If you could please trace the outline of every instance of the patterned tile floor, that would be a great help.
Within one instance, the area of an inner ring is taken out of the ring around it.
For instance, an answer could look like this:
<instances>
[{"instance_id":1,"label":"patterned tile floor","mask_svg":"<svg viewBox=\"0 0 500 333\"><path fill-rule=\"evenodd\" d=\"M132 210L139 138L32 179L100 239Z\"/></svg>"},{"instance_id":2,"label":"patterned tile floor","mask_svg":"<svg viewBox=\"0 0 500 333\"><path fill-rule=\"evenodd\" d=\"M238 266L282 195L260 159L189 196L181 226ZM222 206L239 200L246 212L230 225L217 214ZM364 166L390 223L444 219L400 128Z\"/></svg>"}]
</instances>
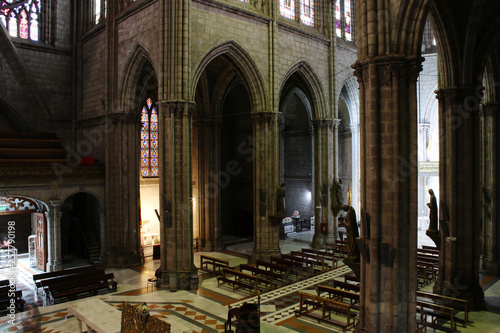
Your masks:
<instances>
[{"instance_id":1,"label":"patterned tile floor","mask_svg":"<svg viewBox=\"0 0 500 333\"><path fill-rule=\"evenodd\" d=\"M147 288L147 279L152 276L159 265L159 260L148 260L143 266L132 269L111 269L106 271L113 272L119 284L117 292L101 293L97 297L111 306L120 309L124 301L136 305L146 301L152 315L171 323L173 333L184 332L194 333L223 332L229 306L234 307L239 306L245 302L259 302L256 296L249 297L247 293L238 291L234 292L229 288L222 286L218 288L216 278L199 271L199 288L195 291L179 291L172 293L167 290ZM314 287L318 284L331 284L334 279L339 279L351 270L344 265L336 269L290 285L260 295L261 323L261 332L309 332L314 333L341 332L340 328L326 324L319 324L312 319L304 317L295 317L294 312L298 307L299 291L315 293ZM485 291L485 295L490 311L474 312L470 315L475 324L459 331L468 332L499 332L500 314L500 285L498 278L484 277L481 281ZM60 303L50 306L40 306L42 329L44 333L78 332L77 319L67 313L67 303ZM32 283L32 274L37 273L36 269L27 268L21 258L16 274L18 285L23 291L23 296L28 303L35 301L35 292ZM248 255L235 252L233 248L228 250L209 254L229 261L232 268L248 261ZM9 323L9 318L5 316L0 319L0 332L22 332L21 322L26 313L17 313L13 324ZM294 245L298 248L305 246L300 241L293 244L287 244L288 248ZM195 264L198 265L200 252L195 254ZM36 301L39 305L43 304L39 296ZM7 273L0 270L0 278Z\"/></svg>"}]
</instances>

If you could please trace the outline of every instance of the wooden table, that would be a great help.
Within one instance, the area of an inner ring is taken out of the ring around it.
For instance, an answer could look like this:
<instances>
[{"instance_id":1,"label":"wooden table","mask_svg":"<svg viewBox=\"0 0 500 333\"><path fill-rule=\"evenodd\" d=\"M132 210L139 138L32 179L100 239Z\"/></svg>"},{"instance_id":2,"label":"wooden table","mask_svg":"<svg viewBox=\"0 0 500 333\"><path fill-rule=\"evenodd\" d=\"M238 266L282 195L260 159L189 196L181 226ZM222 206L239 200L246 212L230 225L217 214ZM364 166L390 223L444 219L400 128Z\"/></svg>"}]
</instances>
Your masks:
<instances>
[{"instance_id":1,"label":"wooden table","mask_svg":"<svg viewBox=\"0 0 500 333\"><path fill-rule=\"evenodd\" d=\"M78 328L80 333L85 332L82 329L82 321L86 326L86 331L91 332L90 328L99 333L119 333L121 330L121 312L113 307L102 301L97 298L92 298L70 303L67 306L68 312L74 315L78 321Z\"/></svg>"}]
</instances>

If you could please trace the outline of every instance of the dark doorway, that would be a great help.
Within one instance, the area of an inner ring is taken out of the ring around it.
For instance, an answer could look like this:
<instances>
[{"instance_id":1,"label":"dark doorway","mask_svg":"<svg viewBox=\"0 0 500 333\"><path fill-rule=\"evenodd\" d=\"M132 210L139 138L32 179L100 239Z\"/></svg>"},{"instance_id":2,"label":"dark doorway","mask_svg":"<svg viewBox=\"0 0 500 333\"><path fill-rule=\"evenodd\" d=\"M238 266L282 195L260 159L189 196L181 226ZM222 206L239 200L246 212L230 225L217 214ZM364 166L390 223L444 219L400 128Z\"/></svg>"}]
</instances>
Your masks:
<instances>
[{"instance_id":1,"label":"dark doorway","mask_svg":"<svg viewBox=\"0 0 500 333\"><path fill-rule=\"evenodd\" d=\"M100 233L99 202L95 197L87 193L80 192L74 195L65 200L61 208L62 212L61 226L62 238L62 248L63 262L66 264L83 259L94 262L99 262L101 249L100 242Z\"/></svg>"}]
</instances>

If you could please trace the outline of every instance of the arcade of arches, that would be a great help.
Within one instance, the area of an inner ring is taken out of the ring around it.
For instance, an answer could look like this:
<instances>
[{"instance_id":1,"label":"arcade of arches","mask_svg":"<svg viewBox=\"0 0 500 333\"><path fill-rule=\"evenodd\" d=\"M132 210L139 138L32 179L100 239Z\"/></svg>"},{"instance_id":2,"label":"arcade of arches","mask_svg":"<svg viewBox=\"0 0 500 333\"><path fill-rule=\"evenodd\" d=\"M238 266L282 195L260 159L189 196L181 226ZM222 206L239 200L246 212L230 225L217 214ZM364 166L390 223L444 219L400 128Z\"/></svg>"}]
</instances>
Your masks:
<instances>
[{"instance_id":1,"label":"arcade of arches","mask_svg":"<svg viewBox=\"0 0 500 333\"><path fill-rule=\"evenodd\" d=\"M141 265L146 247L160 256L162 283L173 291L189 288L189 276L196 273L194 251L220 251L235 238L253 243L251 261L280 254L280 223L274 222L298 211L303 219L327 223L327 233L313 227L310 243L315 249L337 240L337 217L332 213L333 188L339 180L343 185L343 200L358 212L362 250L359 324L355 328L361 332L415 332L418 231L428 229L428 189L434 189L439 204L440 253L439 272L434 292L467 298L472 309L481 310L485 305L479 274L500 275L499 118L500 47L500 3L483 0L390 0L316 0L287 7L284 1L196 0L128 0L76 2L49 0L29 0L12 9L12 1L3 1L0 16L0 233L10 219L22 226L19 237L26 239L37 215L46 222L43 270L56 271L75 258L97 262L107 267L133 267ZM285 212L280 216L276 190L285 181Z\"/></svg>"}]
</instances>

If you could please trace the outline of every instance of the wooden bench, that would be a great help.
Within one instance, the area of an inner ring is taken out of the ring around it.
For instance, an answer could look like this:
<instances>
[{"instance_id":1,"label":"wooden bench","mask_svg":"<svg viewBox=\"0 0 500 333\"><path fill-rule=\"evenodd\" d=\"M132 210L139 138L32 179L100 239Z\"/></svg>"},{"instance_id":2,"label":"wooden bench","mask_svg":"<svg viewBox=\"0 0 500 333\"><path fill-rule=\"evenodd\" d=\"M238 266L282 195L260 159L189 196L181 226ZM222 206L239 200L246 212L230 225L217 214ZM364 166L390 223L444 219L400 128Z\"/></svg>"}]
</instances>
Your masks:
<instances>
[{"instance_id":1,"label":"wooden bench","mask_svg":"<svg viewBox=\"0 0 500 333\"><path fill-rule=\"evenodd\" d=\"M10 280L8 279L4 279L6 280L0 280L0 287L9 286L10 284Z\"/></svg>"},{"instance_id":2,"label":"wooden bench","mask_svg":"<svg viewBox=\"0 0 500 333\"><path fill-rule=\"evenodd\" d=\"M9 311L8 307L12 304L14 304L19 313L24 311L24 306L25 302L22 298L22 290L15 290L5 289L7 290L2 290L0 293L0 311Z\"/></svg>"},{"instance_id":3,"label":"wooden bench","mask_svg":"<svg viewBox=\"0 0 500 333\"><path fill-rule=\"evenodd\" d=\"M303 264L290 260L284 258L271 256L270 259L271 263L274 263L282 266L287 267L288 275L288 276L293 275L295 276L295 280L302 278L304 270Z\"/></svg>"},{"instance_id":4,"label":"wooden bench","mask_svg":"<svg viewBox=\"0 0 500 333\"><path fill-rule=\"evenodd\" d=\"M334 280L334 287L337 288L346 290L351 291L357 293L359 293L360 290L360 286L355 284Z\"/></svg>"},{"instance_id":5,"label":"wooden bench","mask_svg":"<svg viewBox=\"0 0 500 333\"><path fill-rule=\"evenodd\" d=\"M266 285L266 291L267 289L268 281L253 275L231 269L227 268L222 268L222 276L217 278L217 286L227 284L232 286L233 292L239 289L245 289L249 291L250 295L255 294L259 294L259 285L261 284ZM233 278L229 277L233 276Z\"/></svg>"},{"instance_id":6,"label":"wooden bench","mask_svg":"<svg viewBox=\"0 0 500 333\"><path fill-rule=\"evenodd\" d=\"M104 269L94 269L96 270L86 271L75 274L61 276L40 280L38 284L38 289L41 290L42 298L47 298L47 291L50 290L51 286L56 285L60 283L77 280L95 276L102 276L106 273Z\"/></svg>"},{"instance_id":7,"label":"wooden bench","mask_svg":"<svg viewBox=\"0 0 500 333\"><path fill-rule=\"evenodd\" d=\"M223 268L229 268L229 263L228 261L209 256L205 255L200 255L200 269L214 274L220 275L222 274L221 272Z\"/></svg>"},{"instance_id":8,"label":"wooden bench","mask_svg":"<svg viewBox=\"0 0 500 333\"><path fill-rule=\"evenodd\" d=\"M85 293L91 293L96 295L98 291L104 289L108 290L111 289L115 291L117 290L117 283L114 279L114 274L112 273L102 275L89 277L55 284L46 290L47 303L54 304L56 299L69 297L76 300L77 295Z\"/></svg>"},{"instance_id":9,"label":"wooden bench","mask_svg":"<svg viewBox=\"0 0 500 333\"><path fill-rule=\"evenodd\" d=\"M346 282L346 283L350 281L356 283L354 284L359 284L360 282L359 278L357 276L349 274L345 274L347 275L344 275L344 282Z\"/></svg>"},{"instance_id":10,"label":"wooden bench","mask_svg":"<svg viewBox=\"0 0 500 333\"><path fill-rule=\"evenodd\" d=\"M323 321L324 322L330 323L341 327L343 331L350 326L354 326L356 314L352 313L350 305L326 298L302 292L299 292L300 301L299 306L299 310L295 311L295 316L304 315L316 319L319 323ZM331 317L331 312L345 315L345 322L335 318L335 319ZM314 310L321 310L321 314L313 313ZM309 308L310 305L313 308Z\"/></svg>"},{"instance_id":11,"label":"wooden bench","mask_svg":"<svg viewBox=\"0 0 500 333\"><path fill-rule=\"evenodd\" d=\"M294 256L298 257L302 257L302 258L314 261L314 265L320 267L321 271L322 272L323 272L330 269L331 268L327 263L326 265L325 260L323 256L315 255L317 254L299 252L297 251L291 251L291 255Z\"/></svg>"},{"instance_id":12,"label":"wooden bench","mask_svg":"<svg viewBox=\"0 0 500 333\"><path fill-rule=\"evenodd\" d=\"M338 261L335 257L333 253L326 252L326 251L303 248L301 249L302 253L307 253L314 254L321 257L325 260L327 260L331 261L331 267L338 267Z\"/></svg>"},{"instance_id":13,"label":"wooden bench","mask_svg":"<svg viewBox=\"0 0 500 333\"><path fill-rule=\"evenodd\" d=\"M52 278L55 278L63 276L71 275L83 272L92 271L96 269L97 268L93 265L88 265L90 266L83 266L70 269L63 270L44 273L38 274L34 274L32 278L33 278L34 283L35 287L35 295L40 285L41 280Z\"/></svg>"},{"instance_id":14,"label":"wooden bench","mask_svg":"<svg viewBox=\"0 0 500 333\"><path fill-rule=\"evenodd\" d=\"M280 275L282 278L284 284L285 284L289 282L289 267L278 264L260 260L256 260L256 267L258 268L263 267L267 270Z\"/></svg>"},{"instance_id":15,"label":"wooden bench","mask_svg":"<svg viewBox=\"0 0 500 333\"><path fill-rule=\"evenodd\" d=\"M288 254L281 254L281 258L287 260L291 261L301 266L301 277L303 273L307 274L306 277L308 277L316 273L320 273L321 271L314 268L316 262L313 260L308 259L301 257Z\"/></svg>"},{"instance_id":16,"label":"wooden bench","mask_svg":"<svg viewBox=\"0 0 500 333\"><path fill-rule=\"evenodd\" d=\"M469 315L469 311L467 306L469 301L465 300L451 297L422 291L417 291L417 298L429 299L433 301L433 303L445 306L452 308L456 311L463 312L463 318L458 317L454 314L454 321L459 323L465 327L466 327L467 323L470 323L468 315Z\"/></svg>"},{"instance_id":17,"label":"wooden bench","mask_svg":"<svg viewBox=\"0 0 500 333\"><path fill-rule=\"evenodd\" d=\"M328 298L332 299L333 298L343 302L345 298L350 300L351 308L359 311L359 301L360 297L359 293L356 293L340 289L327 286L317 285L317 292L319 297L323 293L328 293Z\"/></svg>"},{"instance_id":18,"label":"wooden bench","mask_svg":"<svg viewBox=\"0 0 500 333\"><path fill-rule=\"evenodd\" d=\"M417 300L417 311L420 315L419 322L422 325L426 327L431 327L435 329L448 332L452 332L456 331L456 324L454 316L454 311L452 308L425 301ZM430 317L432 321L428 322L428 317ZM450 325L446 328L445 324Z\"/></svg>"},{"instance_id":19,"label":"wooden bench","mask_svg":"<svg viewBox=\"0 0 500 333\"><path fill-rule=\"evenodd\" d=\"M346 245L342 244L338 244L326 243L325 246L325 251L328 252L333 253L336 257L341 258L345 257L347 255L348 249Z\"/></svg>"},{"instance_id":20,"label":"wooden bench","mask_svg":"<svg viewBox=\"0 0 500 333\"><path fill-rule=\"evenodd\" d=\"M254 275L261 277L267 280L270 286L283 285L285 281L282 275L269 270L263 269L253 266L246 264L240 264L240 270L242 273L245 269L246 270L250 272Z\"/></svg>"}]
</instances>

